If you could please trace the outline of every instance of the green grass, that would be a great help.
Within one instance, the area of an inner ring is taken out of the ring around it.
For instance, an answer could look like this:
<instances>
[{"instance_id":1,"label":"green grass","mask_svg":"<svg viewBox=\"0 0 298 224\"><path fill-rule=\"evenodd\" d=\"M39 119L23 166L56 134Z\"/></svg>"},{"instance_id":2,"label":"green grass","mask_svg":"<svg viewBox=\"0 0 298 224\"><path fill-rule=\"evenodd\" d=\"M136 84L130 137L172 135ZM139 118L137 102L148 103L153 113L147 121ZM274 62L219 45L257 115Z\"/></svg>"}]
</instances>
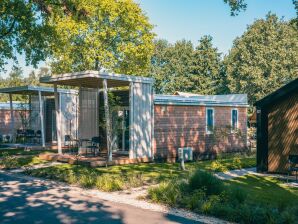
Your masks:
<instances>
[{"instance_id":1,"label":"green grass","mask_svg":"<svg viewBox=\"0 0 298 224\"><path fill-rule=\"evenodd\" d=\"M8 153L10 155L20 156L29 155L38 155L45 152L54 152L54 153L58 151L52 150L36 150L24 151L24 148L18 148L12 149L4 148L0 148L0 157L3 157L3 153Z\"/></svg>"},{"instance_id":2,"label":"green grass","mask_svg":"<svg viewBox=\"0 0 298 224\"><path fill-rule=\"evenodd\" d=\"M236 178L225 182L228 186L237 187L247 193L249 201L265 204L270 204L274 206L278 206L284 202L290 204L298 203L298 188L292 188L288 187L282 182L277 179L272 177L268 177L253 175L247 175L242 177Z\"/></svg>"},{"instance_id":3,"label":"green grass","mask_svg":"<svg viewBox=\"0 0 298 224\"><path fill-rule=\"evenodd\" d=\"M255 223L259 224L266 223L297 223L298 217L298 189L286 186L284 183L272 177L267 177L255 175L247 175L233 180L225 181L221 181L215 177L209 172L198 170L184 180L178 179L174 179L170 181L163 182L156 187L149 188L148 193L148 198L155 202L177 207L185 208L200 213L215 216L230 221L240 223Z\"/></svg>"},{"instance_id":4,"label":"green grass","mask_svg":"<svg viewBox=\"0 0 298 224\"><path fill-rule=\"evenodd\" d=\"M111 178L120 180L124 183L114 183L120 186L121 185L123 189L133 187L138 187L138 186L155 184L175 178L185 178L193 171L197 169L202 169L210 171L217 171L255 166L255 157L243 158L239 158L237 159L223 159L212 161L201 161L186 163L186 171L181 171L179 163L150 163L134 164L114 166L94 168L87 167L79 165L72 165L66 164L33 170L28 173L27 174L71 183L79 182L81 186L93 187L97 186L104 186L105 185L98 182L100 181L106 182L106 180ZM114 189L120 189L112 186L110 190L107 186L108 191ZM213 164L221 164L220 168L216 165ZM102 191L105 187L100 188ZM98 178L103 176L106 178Z\"/></svg>"}]
</instances>

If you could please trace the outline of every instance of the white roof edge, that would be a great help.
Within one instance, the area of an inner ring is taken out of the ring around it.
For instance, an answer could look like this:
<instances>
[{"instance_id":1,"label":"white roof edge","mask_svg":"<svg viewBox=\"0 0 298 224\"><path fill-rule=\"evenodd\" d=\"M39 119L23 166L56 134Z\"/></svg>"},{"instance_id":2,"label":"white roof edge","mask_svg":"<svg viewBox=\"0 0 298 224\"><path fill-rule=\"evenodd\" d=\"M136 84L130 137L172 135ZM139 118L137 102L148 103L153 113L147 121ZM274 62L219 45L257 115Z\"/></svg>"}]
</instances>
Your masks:
<instances>
[{"instance_id":1,"label":"white roof edge","mask_svg":"<svg viewBox=\"0 0 298 224\"><path fill-rule=\"evenodd\" d=\"M69 80L69 79L82 78L91 77L98 78L115 80L131 82L130 81L136 82L151 83L155 82L153 78L137 76L121 74L112 73L102 72L91 70L87 70L85 71L70 73L59 74L51 76L43 77L40 78L40 82L47 83L58 81Z\"/></svg>"},{"instance_id":2,"label":"white roof edge","mask_svg":"<svg viewBox=\"0 0 298 224\"><path fill-rule=\"evenodd\" d=\"M192 96L188 96L166 95L154 95L154 103L157 104L180 105L223 105L236 106L234 105L240 106L240 105L244 106L248 106L247 95L248 94L228 94L224 95L212 95Z\"/></svg>"},{"instance_id":3,"label":"white roof edge","mask_svg":"<svg viewBox=\"0 0 298 224\"><path fill-rule=\"evenodd\" d=\"M0 88L0 93L11 93L21 91L34 91L39 92L37 91L46 92L54 92L54 88L50 87L40 86L26 85L28 86L20 86L10 87ZM61 93L66 93L77 94L78 92L77 90L71 89L66 89L58 88L57 91Z\"/></svg>"}]
</instances>

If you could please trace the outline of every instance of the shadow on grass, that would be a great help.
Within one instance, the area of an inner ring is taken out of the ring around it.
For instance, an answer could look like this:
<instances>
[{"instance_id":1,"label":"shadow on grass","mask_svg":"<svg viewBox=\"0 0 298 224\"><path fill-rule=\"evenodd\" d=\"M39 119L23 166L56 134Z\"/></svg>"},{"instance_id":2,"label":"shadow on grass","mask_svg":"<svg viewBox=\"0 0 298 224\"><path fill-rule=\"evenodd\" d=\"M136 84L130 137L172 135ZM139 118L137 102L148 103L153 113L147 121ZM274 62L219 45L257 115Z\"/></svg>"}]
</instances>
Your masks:
<instances>
[{"instance_id":1,"label":"shadow on grass","mask_svg":"<svg viewBox=\"0 0 298 224\"><path fill-rule=\"evenodd\" d=\"M287 203L287 206L291 206L291 204L297 204L298 200L298 188L290 187L287 186L277 179L272 177L267 177L255 175L247 175L242 177L236 178L225 182L229 185L233 186L237 186L242 189L246 192L250 201L259 202L265 204L269 204L273 206L280 206Z\"/></svg>"}]
</instances>

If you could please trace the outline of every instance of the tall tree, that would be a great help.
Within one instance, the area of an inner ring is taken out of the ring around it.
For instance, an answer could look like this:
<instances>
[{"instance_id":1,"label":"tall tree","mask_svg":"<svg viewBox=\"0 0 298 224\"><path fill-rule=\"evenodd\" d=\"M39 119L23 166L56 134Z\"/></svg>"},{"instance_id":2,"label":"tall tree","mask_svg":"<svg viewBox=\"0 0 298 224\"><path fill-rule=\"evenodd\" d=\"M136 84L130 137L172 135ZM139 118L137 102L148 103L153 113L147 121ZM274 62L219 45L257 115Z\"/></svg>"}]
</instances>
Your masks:
<instances>
[{"instance_id":1,"label":"tall tree","mask_svg":"<svg viewBox=\"0 0 298 224\"><path fill-rule=\"evenodd\" d=\"M111 0L85 0L80 3L79 9L87 9L87 19L81 21L63 14L53 17L51 22L55 26L55 30L59 37L59 44L52 45L54 62L53 65L53 72L59 72L76 71L90 69L99 69L103 68L118 72L129 74L144 74L148 72L149 63L153 50L153 41L154 35L152 31L153 27L139 6L131 0L123 0L119 1Z\"/></svg>"},{"instance_id":2,"label":"tall tree","mask_svg":"<svg viewBox=\"0 0 298 224\"><path fill-rule=\"evenodd\" d=\"M61 32L71 38L71 44L67 44L68 51L60 57L69 61L73 61L74 65L60 63L55 66L57 70L61 70L65 67L66 71L76 67L81 55L72 56L71 54L67 59L66 53L73 51L78 45L81 49L83 44L91 44L95 41L94 48L89 55L98 59L98 64L103 64L109 68L109 64L114 64L115 57L120 60L115 67L130 72L130 70L139 71L148 58L145 54L151 51L146 44L152 38L147 25L148 21L141 11L137 4L133 3L132 0L84 0L80 1L76 0L48 0L44 1L38 0L0 0L0 71L4 69L4 66L10 58L17 62L17 54L21 54L25 55L26 63L36 66L39 61L43 61L52 55L52 47L54 47L56 60L60 58L58 49L59 45L64 51L66 39L65 36L60 42L58 38L62 36ZM245 0L223 0L231 7L231 14L235 15L246 8ZM108 53L105 59L95 53L97 49ZM91 37L89 31L101 40L105 40L99 45L98 40ZM126 43L120 46L113 43L119 42L119 37ZM91 65L95 59L86 59ZM110 49L102 48L110 43ZM86 27L89 21L91 25L90 29ZM82 43L83 37L87 38ZM126 44L132 39L132 43ZM70 31L72 35L66 33ZM132 32L129 36L127 32ZM76 32L77 36L72 32ZM134 50L130 50L131 46ZM125 54L124 58L121 54Z\"/></svg>"},{"instance_id":3,"label":"tall tree","mask_svg":"<svg viewBox=\"0 0 298 224\"><path fill-rule=\"evenodd\" d=\"M177 91L187 91L191 85L190 76L191 72L191 68L193 61L193 46L191 42L186 40L178 41L173 45L164 40L160 40L155 42L156 49L151 61L151 72L152 76L156 79L155 87L157 93L167 93L171 94Z\"/></svg>"},{"instance_id":4,"label":"tall tree","mask_svg":"<svg viewBox=\"0 0 298 224\"><path fill-rule=\"evenodd\" d=\"M193 62L191 80L193 83L189 90L194 93L207 94L215 94L219 92L221 80L220 74L221 70L221 54L219 53L217 48L213 47L212 42L212 36L204 36L200 39L199 44L194 51Z\"/></svg>"},{"instance_id":5,"label":"tall tree","mask_svg":"<svg viewBox=\"0 0 298 224\"><path fill-rule=\"evenodd\" d=\"M229 54L225 59L226 69L228 81L228 86L231 92L240 93L248 93L249 102L252 103L270 93L298 76L298 32L296 27L285 21L281 20L274 14L268 14L265 19L256 20L241 37L236 39Z\"/></svg>"}]
</instances>

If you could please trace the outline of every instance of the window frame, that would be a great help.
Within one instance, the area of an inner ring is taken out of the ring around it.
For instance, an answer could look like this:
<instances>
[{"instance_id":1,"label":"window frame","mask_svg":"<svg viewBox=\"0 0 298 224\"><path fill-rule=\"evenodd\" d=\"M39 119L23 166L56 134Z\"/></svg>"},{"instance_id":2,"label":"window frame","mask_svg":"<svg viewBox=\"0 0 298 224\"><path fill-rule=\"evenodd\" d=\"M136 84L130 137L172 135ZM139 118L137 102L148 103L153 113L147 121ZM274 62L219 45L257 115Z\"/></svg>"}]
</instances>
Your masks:
<instances>
[{"instance_id":1,"label":"window frame","mask_svg":"<svg viewBox=\"0 0 298 224\"><path fill-rule=\"evenodd\" d=\"M213 130L215 126L215 118L214 120L215 114L215 109L211 107L206 107L206 109L205 114L206 112L205 119L205 124L206 128L205 129L207 134L211 134L214 132L210 130L208 130L208 110L212 110L213 111L212 114L212 120L213 128L212 126Z\"/></svg>"},{"instance_id":2,"label":"window frame","mask_svg":"<svg viewBox=\"0 0 298 224\"><path fill-rule=\"evenodd\" d=\"M232 108L231 111L231 131L232 133L236 131L239 127L239 112L238 108ZM233 111L237 111L236 122L236 124L234 128L233 126Z\"/></svg>"}]
</instances>

